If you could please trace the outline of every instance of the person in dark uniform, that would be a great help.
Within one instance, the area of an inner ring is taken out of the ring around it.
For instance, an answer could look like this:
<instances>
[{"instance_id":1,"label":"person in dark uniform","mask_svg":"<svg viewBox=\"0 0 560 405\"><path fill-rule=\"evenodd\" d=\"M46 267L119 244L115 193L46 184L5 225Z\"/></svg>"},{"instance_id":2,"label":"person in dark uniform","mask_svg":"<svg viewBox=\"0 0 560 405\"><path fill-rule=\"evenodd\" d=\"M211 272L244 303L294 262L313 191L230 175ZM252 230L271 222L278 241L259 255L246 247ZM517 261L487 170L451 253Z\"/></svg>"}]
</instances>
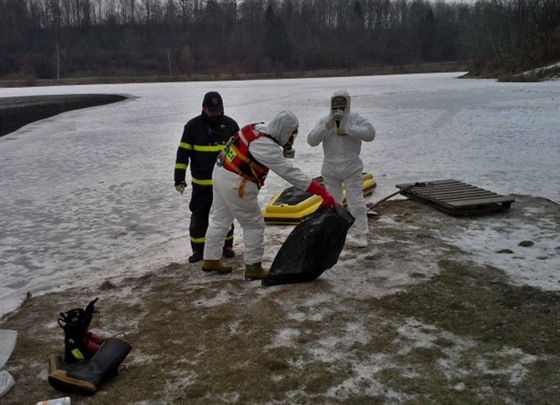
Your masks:
<instances>
[{"instance_id":1,"label":"person in dark uniform","mask_svg":"<svg viewBox=\"0 0 560 405\"><path fill-rule=\"evenodd\" d=\"M205 94L202 105L202 111L200 115L193 118L186 123L177 152L174 176L176 190L182 195L188 185L185 180L187 168L190 164L192 191L189 207L191 214L189 229L192 253L189 259L190 264L202 260L206 234L213 197L212 184L212 174L217 156L231 137L236 134L239 129L237 122L224 114L223 101L221 95L217 92L213 91ZM236 256L233 247L233 233L234 229L233 222L224 242L223 254L227 259Z\"/></svg>"}]
</instances>

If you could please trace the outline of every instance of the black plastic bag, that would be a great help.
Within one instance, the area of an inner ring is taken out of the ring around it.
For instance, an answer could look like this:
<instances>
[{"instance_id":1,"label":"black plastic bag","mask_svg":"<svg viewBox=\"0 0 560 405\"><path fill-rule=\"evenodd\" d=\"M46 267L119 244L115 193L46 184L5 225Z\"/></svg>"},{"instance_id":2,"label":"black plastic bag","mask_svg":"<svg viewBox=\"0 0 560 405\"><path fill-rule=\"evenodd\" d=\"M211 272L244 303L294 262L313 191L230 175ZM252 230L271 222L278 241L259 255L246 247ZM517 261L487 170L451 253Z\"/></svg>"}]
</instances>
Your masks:
<instances>
[{"instance_id":1,"label":"black plastic bag","mask_svg":"<svg viewBox=\"0 0 560 405\"><path fill-rule=\"evenodd\" d=\"M319 277L323 272L335 265L344 246L348 230L355 221L354 217L342 206L337 205L336 211L322 206L293 229L277 254L271 266L268 277L262 280L262 285L268 286L282 284L312 281Z\"/></svg>"}]
</instances>

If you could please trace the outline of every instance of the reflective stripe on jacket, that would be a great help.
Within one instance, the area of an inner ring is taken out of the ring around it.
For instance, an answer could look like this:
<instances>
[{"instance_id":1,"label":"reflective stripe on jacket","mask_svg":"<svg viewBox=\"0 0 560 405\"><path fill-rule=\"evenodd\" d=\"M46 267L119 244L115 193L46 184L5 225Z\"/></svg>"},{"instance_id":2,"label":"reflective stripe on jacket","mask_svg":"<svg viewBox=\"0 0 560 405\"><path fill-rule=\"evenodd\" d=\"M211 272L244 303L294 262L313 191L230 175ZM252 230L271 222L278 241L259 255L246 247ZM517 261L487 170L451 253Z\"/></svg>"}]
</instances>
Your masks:
<instances>
[{"instance_id":1,"label":"reflective stripe on jacket","mask_svg":"<svg viewBox=\"0 0 560 405\"><path fill-rule=\"evenodd\" d=\"M184 182L186 179L186 170L190 166L192 184L203 186L212 186L212 172L218 155L223 149L228 140L237 133L239 127L235 121L229 117L224 115L217 122L209 122L202 114L190 120L185 126L182 137L177 152L174 175L175 182Z\"/></svg>"}]
</instances>

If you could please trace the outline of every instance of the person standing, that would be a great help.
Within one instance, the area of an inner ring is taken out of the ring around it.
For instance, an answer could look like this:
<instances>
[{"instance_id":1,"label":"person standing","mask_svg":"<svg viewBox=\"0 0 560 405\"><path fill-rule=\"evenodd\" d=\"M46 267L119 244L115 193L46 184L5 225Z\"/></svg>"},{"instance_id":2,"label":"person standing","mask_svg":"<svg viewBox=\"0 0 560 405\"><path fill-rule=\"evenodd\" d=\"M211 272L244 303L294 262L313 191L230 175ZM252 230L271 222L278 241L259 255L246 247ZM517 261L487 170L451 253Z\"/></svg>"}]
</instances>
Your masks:
<instances>
[{"instance_id":1,"label":"person standing","mask_svg":"<svg viewBox=\"0 0 560 405\"><path fill-rule=\"evenodd\" d=\"M294 167L288 159L295 154L293 145L298 133L299 122L291 111L281 111L267 124L259 123L246 125L230 141L219 155L213 174L214 207L207 233L202 270L228 273L232 271L232 266L224 264L220 259L220 244L234 218L238 221L243 230L245 273L245 279L261 279L266 277L269 272L262 267L262 259L264 252L264 234L265 224L258 202L258 195L270 169L297 188L323 197L323 205L335 207L335 201L325 188L298 168Z\"/></svg>"},{"instance_id":2,"label":"person standing","mask_svg":"<svg viewBox=\"0 0 560 405\"><path fill-rule=\"evenodd\" d=\"M356 219L354 225L355 233L354 244L359 247L368 247L367 238L369 231L366 206L363 194L363 182L362 177L363 163L360 157L362 141L369 142L375 138L376 132L372 124L365 118L356 113L350 112L350 95L345 90L334 92L330 101L330 113L319 121L308 135L307 140L309 145L313 147L322 143L324 156L321 172L325 186L340 205L343 201L343 184L346 189L346 199L349 211Z\"/></svg>"},{"instance_id":3,"label":"person standing","mask_svg":"<svg viewBox=\"0 0 560 405\"><path fill-rule=\"evenodd\" d=\"M189 258L189 263L195 263L202 260L209 215L213 200L212 183L212 172L218 155L228 141L239 129L237 122L224 114L223 101L221 95L214 90L204 95L201 114L193 118L186 123L177 152L174 174L175 188L182 195L187 187L186 178L186 170L190 163L192 191L189 206L191 213L189 229L192 254ZM225 236L221 252L227 259L236 256L233 247L233 236L234 228L232 221L228 226L229 230Z\"/></svg>"}]
</instances>

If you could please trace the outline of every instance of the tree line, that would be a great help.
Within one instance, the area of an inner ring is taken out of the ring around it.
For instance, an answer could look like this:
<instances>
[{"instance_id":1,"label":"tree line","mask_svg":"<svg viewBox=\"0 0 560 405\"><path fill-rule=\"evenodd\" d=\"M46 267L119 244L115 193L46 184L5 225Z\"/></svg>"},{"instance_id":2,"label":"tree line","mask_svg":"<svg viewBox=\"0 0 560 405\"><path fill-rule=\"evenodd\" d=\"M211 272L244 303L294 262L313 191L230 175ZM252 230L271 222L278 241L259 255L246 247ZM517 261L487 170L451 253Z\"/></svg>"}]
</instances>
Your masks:
<instances>
[{"instance_id":1,"label":"tree line","mask_svg":"<svg viewBox=\"0 0 560 405\"><path fill-rule=\"evenodd\" d=\"M475 3L409 0L0 0L0 76L46 78L98 76L162 75L171 76L216 73L229 74L363 68L377 66L395 66L430 62L463 61L474 71L482 72L491 69L517 71L560 60L560 0L480 0Z\"/></svg>"}]
</instances>

